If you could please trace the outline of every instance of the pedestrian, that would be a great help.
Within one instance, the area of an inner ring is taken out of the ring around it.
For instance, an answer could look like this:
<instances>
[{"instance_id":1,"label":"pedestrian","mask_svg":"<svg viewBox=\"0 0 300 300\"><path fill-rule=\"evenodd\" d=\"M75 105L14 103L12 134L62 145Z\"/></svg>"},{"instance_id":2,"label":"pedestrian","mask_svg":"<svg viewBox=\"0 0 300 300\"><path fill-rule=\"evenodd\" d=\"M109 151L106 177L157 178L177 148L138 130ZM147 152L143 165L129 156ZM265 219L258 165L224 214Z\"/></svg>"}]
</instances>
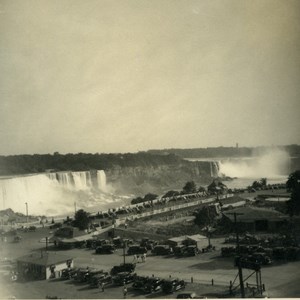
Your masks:
<instances>
[{"instance_id":1,"label":"pedestrian","mask_svg":"<svg viewBox=\"0 0 300 300\"><path fill-rule=\"evenodd\" d=\"M144 254L142 254L141 257L142 262L144 262Z\"/></svg>"},{"instance_id":2,"label":"pedestrian","mask_svg":"<svg viewBox=\"0 0 300 300\"><path fill-rule=\"evenodd\" d=\"M146 253L144 253L144 262L146 262Z\"/></svg>"},{"instance_id":3,"label":"pedestrian","mask_svg":"<svg viewBox=\"0 0 300 300\"><path fill-rule=\"evenodd\" d=\"M133 256L133 262L135 263L137 260L137 255L135 253Z\"/></svg>"},{"instance_id":4,"label":"pedestrian","mask_svg":"<svg viewBox=\"0 0 300 300\"><path fill-rule=\"evenodd\" d=\"M127 287L125 286L124 285L123 292L124 299L126 299L127 293Z\"/></svg>"},{"instance_id":5,"label":"pedestrian","mask_svg":"<svg viewBox=\"0 0 300 300\"><path fill-rule=\"evenodd\" d=\"M101 291L104 292L104 282L101 282Z\"/></svg>"},{"instance_id":6,"label":"pedestrian","mask_svg":"<svg viewBox=\"0 0 300 300\"><path fill-rule=\"evenodd\" d=\"M139 255L137 255L137 263L139 263Z\"/></svg>"}]
</instances>

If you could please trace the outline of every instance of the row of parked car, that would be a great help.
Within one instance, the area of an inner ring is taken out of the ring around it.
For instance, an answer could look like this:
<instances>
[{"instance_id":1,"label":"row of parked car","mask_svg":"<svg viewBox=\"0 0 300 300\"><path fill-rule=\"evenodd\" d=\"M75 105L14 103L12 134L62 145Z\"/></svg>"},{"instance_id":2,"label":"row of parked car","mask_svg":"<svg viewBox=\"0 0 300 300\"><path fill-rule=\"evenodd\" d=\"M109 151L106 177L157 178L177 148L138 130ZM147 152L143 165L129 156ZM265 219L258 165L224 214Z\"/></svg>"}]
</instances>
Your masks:
<instances>
[{"instance_id":1,"label":"row of parked car","mask_svg":"<svg viewBox=\"0 0 300 300\"><path fill-rule=\"evenodd\" d=\"M239 243L245 245L259 245L267 247L293 246L297 246L297 243L295 239L289 236L284 235L266 236L258 236L249 234L245 234L239 238ZM225 239L225 243L236 243L236 236L230 236L226 238Z\"/></svg>"},{"instance_id":2,"label":"row of parked car","mask_svg":"<svg viewBox=\"0 0 300 300\"><path fill-rule=\"evenodd\" d=\"M172 293L179 290L184 289L186 285L184 281L185 280L175 279L169 279L167 280L154 277L136 276L132 285L133 289L138 290L146 294L150 294L161 291L165 293Z\"/></svg>"},{"instance_id":3,"label":"row of parked car","mask_svg":"<svg viewBox=\"0 0 300 300\"><path fill-rule=\"evenodd\" d=\"M179 245L172 248L168 245L164 244L160 244L156 241L147 238L143 239L140 243L135 243L131 240L127 239L122 239L118 237L111 240L100 239L102 240L93 240L87 241L87 247L94 249L96 254L112 254L118 248L124 248L124 242L127 247L127 255L138 255L147 254L150 250L153 255L173 255L177 257L192 256L196 255L201 252L196 245Z\"/></svg>"},{"instance_id":4,"label":"row of parked car","mask_svg":"<svg viewBox=\"0 0 300 300\"><path fill-rule=\"evenodd\" d=\"M242 257L246 257L249 261L257 262L261 265L267 265L271 264L275 260L295 260L300 259L300 247L283 247L265 248L260 246L254 245L249 246L241 245L238 252L237 247L221 247L221 254L223 257L227 257L241 255Z\"/></svg>"},{"instance_id":5,"label":"row of parked car","mask_svg":"<svg viewBox=\"0 0 300 300\"><path fill-rule=\"evenodd\" d=\"M155 277L151 277L139 276L135 273L135 264L131 263L123 264L118 266L114 266L109 272L99 269L89 268L68 268L63 270L61 276L61 280L74 280L74 282L82 283L86 283L92 288L94 288L111 285L119 285L119 286L131 284L133 289L142 291L143 293L147 294L156 292L161 291L165 293L171 293L178 290L185 288L185 283L183 280L175 279L170 279L166 280Z\"/></svg>"}]
</instances>

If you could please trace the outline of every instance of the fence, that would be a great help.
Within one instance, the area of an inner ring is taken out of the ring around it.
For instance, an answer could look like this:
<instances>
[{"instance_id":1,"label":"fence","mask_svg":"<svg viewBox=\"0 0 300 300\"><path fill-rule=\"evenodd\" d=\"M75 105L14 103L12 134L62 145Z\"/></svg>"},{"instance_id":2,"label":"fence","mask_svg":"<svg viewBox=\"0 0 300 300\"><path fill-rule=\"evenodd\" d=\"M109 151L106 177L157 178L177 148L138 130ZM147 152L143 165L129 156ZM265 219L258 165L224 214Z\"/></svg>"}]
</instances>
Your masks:
<instances>
[{"instance_id":1,"label":"fence","mask_svg":"<svg viewBox=\"0 0 300 300\"><path fill-rule=\"evenodd\" d=\"M123 224L128 220L134 220L147 217L150 216L178 210L191 207L196 206L203 204L210 203L214 202L217 199L214 197L210 197L210 198L195 200L197 201L192 201L185 203L180 204L162 208L158 209L154 209L150 211L136 214L117 219L118 220L117 222L119 226L119 224ZM225 198L233 196L234 195L228 194L230 195L223 195L219 196L219 199L225 199Z\"/></svg>"}]
</instances>

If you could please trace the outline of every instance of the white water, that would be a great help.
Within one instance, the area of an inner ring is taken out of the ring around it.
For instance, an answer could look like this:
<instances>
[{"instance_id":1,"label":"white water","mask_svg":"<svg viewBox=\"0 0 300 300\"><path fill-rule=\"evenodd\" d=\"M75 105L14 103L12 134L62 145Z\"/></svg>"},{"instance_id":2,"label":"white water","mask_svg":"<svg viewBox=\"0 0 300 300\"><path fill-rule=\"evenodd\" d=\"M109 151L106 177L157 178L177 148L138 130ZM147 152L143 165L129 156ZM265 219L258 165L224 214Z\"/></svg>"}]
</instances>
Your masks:
<instances>
[{"instance_id":1,"label":"white water","mask_svg":"<svg viewBox=\"0 0 300 300\"><path fill-rule=\"evenodd\" d=\"M288 154L281 150L274 150L260 156L244 159L231 159L223 160L219 161L219 173L227 175L225 176L244 178L278 177L289 174L290 160L291 160Z\"/></svg>"},{"instance_id":2,"label":"white water","mask_svg":"<svg viewBox=\"0 0 300 300\"><path fill-rule=\"evenodd\" d=\"M85 172L68 172L48 173L7 178L0 179L0 209L10 208L17 212L26 213L26 202L28 206L28 213L36 215L60 215L74 211L74 203L76 202L78 208L88 208L92 205L101 208L101 206L105 207L107 203L114 201L114 199L111 195L102 193L106 190L106 179L104 171L96 171L95 187L93 184L91 173L87 171Z\"/></svg>"},{"instance_id":3,"label":"white water","mask_svg":"<svg viewBox=\"0 0 300 300\"><path fill-rule=\"evenodd\" d=\"M97 171L98 188L103 191L105 192L107 188L106 181L106 175L104 171L102 170L101 170Z\"/></svg>"},{"instance_id":4,"label":"white water","mask_svg":"<svg viewBox=\"0 0 300 300\"><path fill-rule=\"evenodd\" d=\"M267 178L267 183L272 184L286 182L289 172L290 174L291 157L284 151L276 148L257 156L237 158L229 158L189 159L195 161L207 161L211 162L210 169L211 167L211 177L222 176L226 176L236 178L231 181L226 181L226 185L230 188L244 188L252 184L254 180L258 180L262 178ZM215 167L217 163L218 167ZM219 172L213 172L217 170Z\"/></svg>"}]
</instances>

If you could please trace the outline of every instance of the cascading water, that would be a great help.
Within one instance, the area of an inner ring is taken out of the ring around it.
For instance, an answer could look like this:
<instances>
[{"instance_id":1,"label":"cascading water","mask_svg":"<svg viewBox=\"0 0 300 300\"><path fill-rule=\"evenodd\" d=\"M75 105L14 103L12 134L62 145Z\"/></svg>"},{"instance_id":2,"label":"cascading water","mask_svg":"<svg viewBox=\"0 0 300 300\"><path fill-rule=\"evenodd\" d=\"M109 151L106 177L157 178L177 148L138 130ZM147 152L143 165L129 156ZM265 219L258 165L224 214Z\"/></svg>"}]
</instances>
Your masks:
<instances>
[{"instance_id":1,"label":"cascading water","mask_svg":"<svg viewBox=\"0 0 300 300\"><path fill-rule=\"evenodd\" d=\"M227 181L226 184L229 188L244 188L252 184L254 180L258 180L261 178L267 178L267 182L270 184L285 183L290 172L291 159L289 155L284 151L278 149L274 149L261 155L246 158L242 158L228 159L219 161L219 173L221 176L224 175L235 179L231 181Z\"/></svg>"},{"instance_id":2,"label":"cascading water","mask_svg":"<svg viewBox=\"0 0 300 300\"><path fill-rule=\"evenodd\" d=\"M219 167L219 163L215 161L211 161L213 162L210 162L210 170L211 176L212 178L219 177L220 173Z\"/></svg>"},{"instance_id":3,"label":"cascading water","mask_svg":"<svg viewBox=\"0 0 300 300\"><path fill-rule=\"evenodd\" d=\"M48 173L33 175L13 177L0 179L0 209L12 208L15 211L25 213L25 203L28 203L29 210L29 214L63 214L73 209L75 200L81 201L89 207L89 199L94 205L96 201L98 205L104 204L112 201L109 197L101 194L106 188L106 177L104 171L97 171L95 180L93 185L92 173L88 171L83 172L66 172ZM83 201L83 193L79 199L77 191L83 191L86 195L86 201ZM94 199L90 194L93 193Z\"/></svg>"},{"instance_id":4,"label":"cascading water","mask_svg":"<svg viewBox=\"0 0 300 300\"><path fill-rule=\"evenodd\" d=\"M73 178L74 182L74 186L76 190L86 190L91 188L92 186L91 177L89 172L72 172L71 174Z\"/></svg>"},{"instance_id":5,"label":"cascading water","mask_svg":"<svg viewBox=\"0 0 300 300\"><path fill-rule=\"evenodd\" d=\"M256 157L236 159L231 159L223 160L219 162L220 172L221 173L231 177L246 178L274 177L285 176L289 174L290 161L290 157L286 152L279 150L275 150Z\"/></svg>"},{"instance_id":6,"label":"cascading water","mask_svg":"<svg viewBox=\"0 0 300 300\"><path fill-rule=\"evenodd\" d=\"M104 171L103 170L99 170L98 172L97 170L97 176L98 188L103 191L106 191L106 175Z\"/></svg>"}]
</instances>

